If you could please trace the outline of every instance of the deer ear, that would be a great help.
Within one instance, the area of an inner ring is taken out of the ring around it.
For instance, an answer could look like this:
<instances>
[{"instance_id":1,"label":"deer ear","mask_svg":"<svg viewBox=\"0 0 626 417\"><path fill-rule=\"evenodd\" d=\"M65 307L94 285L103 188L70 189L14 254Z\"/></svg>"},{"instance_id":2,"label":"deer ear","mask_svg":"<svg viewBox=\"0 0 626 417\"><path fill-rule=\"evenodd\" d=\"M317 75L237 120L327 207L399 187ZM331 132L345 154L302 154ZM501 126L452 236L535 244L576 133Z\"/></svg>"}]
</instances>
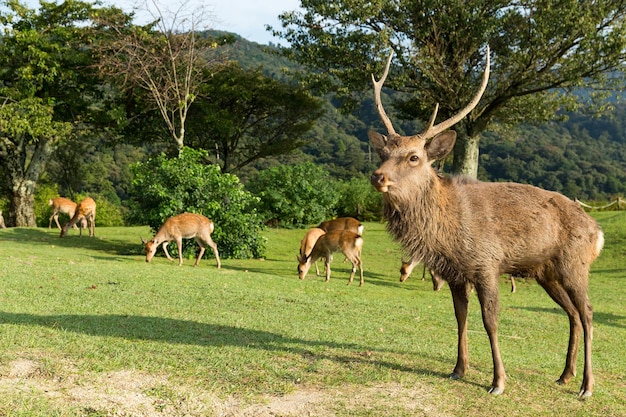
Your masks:
<instances>
[{"instance_id":1,"label":"deer ear","mask_svg":"<svg viewBox=\"0 0 626 417\"><path fill-rule=\"evenodd\" d=\"M373 130L368 130L368 136L372 145L379 156L382 158L387 154L384 149L387 144L387 137Z\"/></svg>"},{"instance_id":2,"label":"deer ear","mask_svg":"<svg viewBox=\"0 0 626 417\"><path fill-rule=\"evenodd\" d=\"M456 140L456 132L451 130L447 130L437 135L426 145L426 149L429 161L439 160L447 156L453 148Z\"/></svg>"}]
</instances>

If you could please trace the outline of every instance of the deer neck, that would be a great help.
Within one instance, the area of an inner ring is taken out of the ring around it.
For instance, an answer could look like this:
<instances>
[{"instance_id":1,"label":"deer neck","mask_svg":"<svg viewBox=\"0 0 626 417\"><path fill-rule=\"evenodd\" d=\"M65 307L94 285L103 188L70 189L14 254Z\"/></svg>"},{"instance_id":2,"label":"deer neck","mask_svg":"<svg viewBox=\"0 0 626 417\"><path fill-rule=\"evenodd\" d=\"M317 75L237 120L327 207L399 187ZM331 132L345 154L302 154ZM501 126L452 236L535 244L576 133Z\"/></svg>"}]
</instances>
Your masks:
<instances>
[{"instance_id":1,"label":"deer neck","mask_svg":"<svg viewBox=\"0 0 626 417\"><path fill-rule=\"evenodd\" d=\"M459 211L459 196L453 180L435 174L419 187L415 187L408 193L404 193L402 197L384 194L384 214L387 221L387 228L390 233L414 259L425 259L448 255L453 256L454 252L455 238L459 236L458 230L461 226L461 215Z\"/></svg>"}]
</instances>

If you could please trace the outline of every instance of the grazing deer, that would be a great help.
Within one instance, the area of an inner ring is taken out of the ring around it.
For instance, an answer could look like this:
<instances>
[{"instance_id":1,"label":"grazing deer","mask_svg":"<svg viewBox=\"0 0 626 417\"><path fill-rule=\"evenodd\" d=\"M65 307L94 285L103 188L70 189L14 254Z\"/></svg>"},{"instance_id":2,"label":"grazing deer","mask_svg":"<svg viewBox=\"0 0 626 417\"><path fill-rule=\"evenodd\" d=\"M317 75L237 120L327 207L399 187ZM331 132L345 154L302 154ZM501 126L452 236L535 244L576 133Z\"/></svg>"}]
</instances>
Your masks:
<instances>
[{"instance_id":1,"label":"grazing deer","mask_svg":"<svg viewBox=\"0 0 626 417\"><path fill-rule=\"evenodd\" d=\"M92 198L88 197L79 202L76 208L74 214L68 223L65 223L61 229L60 237L64 237L67 233L69 228L75 226L76 223L80 221L84 221L88 223L89 229L89 236L94 238L95 234L96 203ZM79 228L79 236L82 237L82 228Z\"/></svg>"},{"instance_id":2,"label":"grazing deer","mask_svg":"<svg viewBox=\"0 0 626 417\"><path fill-rule=\"evenodd\" d=\"M348 230L359 235L363 235L364 226L356 219L349 217L342 218L338 218L322 222L318 227L326 232L337 230Z\"/></svg>"},{"instance_id":3,"label":"grazing deer","mask_svg":"<svg viewBox=\"0 0 626 417\"><path fill-rule=\"evenodd\" d=\"M404 282L408 279L412 272L414 268L420 261L411 260L407 262L403 260L400 270L400 281ZM429 269L431 276L434 291L439 291L444 285L445 281L431 269ZM423 267L422 280L426 279L425 278L426 266L424 263Z\"/></svg>"},{"instance_id":4,"label":"grazing deer","mask_svg":"<svg viewBox=\"0 0 626 417\"><path fill-rule=\"evenodd\" d=\"M320 236L326 233L323 229L319 228L311 228L305 235L301 242L300 253L299 252L300 258L304 257L305 258L309 256L315 244ZM320 276L318 264L315 261L316 275Z\"/></svg>"},{"instance_id":5,"label":"grazing deer","mask_svg":"<svg viewBox=\"0 0 626 417\"><path fill-rule=\"evenodd\" d=\"M61 227L58 220L59 214L67 214L71 220L74 215L77 204L70 200L62 197L55 197L57 198L50 199L48 203L53 208L53 212L49 219L49 229L51 228L52 220L54 220L58 228L61 229ZM80 219L82 229L83 228L87 228L87 222L84 217ZM77 230L78 228L75 223L72 227Z\"/></svg>"},{"instance_id":6,"label":"grazing deer","mask_svg":"<svg viewBox=\"0 0 626 417\"><path fill-rule=\"evenodd\" d=\"M403 261L400 270L400 281L404 282L408 279L412 272L414 268L420 261ZM442 287L445 281L432 270L429 270L433 284L434 291L439 291ZM511 292L516 292L516 288L515 279L511 274L509 277L511 284ZM422 275L421 280L425 280L426 265L423 265L423 271Z\"/></svg>"},{"instance_id":7,"label":"grazing deer","mask_svg":"<svg viewBox=\"0 0 626 417\"><path fill-rule=\"evenodd\" d=\"M330 265L333 253L341 251L352 264L352 268L348 284L349 286L352 282L358 266L360 273L360 287L364 282L361 254L363 243L363 239L360 235L348 230L334 230L321 235L318 239L309 255L305 256L301 255L297 257L299 263L298 268L299 279L304 279L312 263L316 262L320 258L325 258L326 277L325 281L328 282L331 274Z\"/></svg>"},{"instance_id":8,"label":"grazing deer","mask_svg":"<svg viewBox=\"0 0 626 417\"><path fill-rule=\"evenodd\" d=\"M146 241L142 238L142 242L145 246L146 262L150 262L161 243L164 252L168 260L173 261L166 247L170 241L176 242L178 249L179 266L183 264L182 249L182 239L189 239L194 238L200 248L194 267L197 266L204 253L207 246L211 247L214 253L217 263L217 269L221 268L221 263L217 246L210 236L214 230L214 223L209 219L203 215L192 213L184 213L170 217L166 220L154 237L150 240Z\"/></svg>"},{"instance_id":9,"label":"grazing deer","mask_svg":"<svg viewBox=\"0 0 626 417\"><path fill-rule=\"evenodd\" d=\"M579 397L591 397L594 384L592 368L592 308L588 295L589 268L603 247L603 234L597 223L574 202L561 194L526 185L511 183L488 183L460 177L438 176L432 166L434 162L446 157L452 149L456 139L456 132L447 130L461 120L477 105L487 85L489 74L489 50L480 90L467 106L450 118L435 125L437 106L424 132L413 136L399 136L381 105L380 92L389 70L391 55L379 82L372 75L376 108L388 132L386 136L373 131L368 132L370 140L381 159L381 166L371 175L371 183L383 196L387 229L413 259L420 259L446 280L451 290L458 327L458 358L450 378L461 379L468 369L467 320L470 287L474 287L480 302L484 326L490 340L494 369L490 393L499 395L504 391L506 377L497 337L497 317L499 306L498 277L505 273L535 278L550 296L568 314L570 326L569 343L564 370L556 382L566 384L575 376L577 354L582 330L584 343L584 369Z\"/></svg>"}]
</instances>

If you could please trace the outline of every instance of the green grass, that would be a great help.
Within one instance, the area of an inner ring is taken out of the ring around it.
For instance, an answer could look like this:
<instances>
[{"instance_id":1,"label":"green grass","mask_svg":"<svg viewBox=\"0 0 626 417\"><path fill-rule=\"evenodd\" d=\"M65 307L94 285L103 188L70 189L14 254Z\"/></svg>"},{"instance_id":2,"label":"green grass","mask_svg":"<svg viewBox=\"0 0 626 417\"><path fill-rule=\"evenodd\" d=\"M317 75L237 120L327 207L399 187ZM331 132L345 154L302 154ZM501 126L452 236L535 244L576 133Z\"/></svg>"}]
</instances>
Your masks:
<instances>
[{"instance_id":1,"label":"green grass","mask_svg":"<svg viewBox=\"0 0 626 417\"><path fill-rule=\"evenodd\" d=\"M568 318L534 281L518 279L517 292L511 295L508 280L501 279L500 345L508 377L505 393L497 398L486 393L492 377L491 355L475 295L470 302L470 371L461 382L446 379L456 360L456 327L449 290L433 293L431 281L420 281L420 267L406 283L399 283L400 252L379 223L366 223L364 252L365 286L347 285L350 264L341 264L342 256L336 255L329 284L311 272L303 282L297 279L296 256L304 230L267 230L267 257L263 260L224 260L220 271L209 253L196 269L188 258L181 268L159 255L146 265L139 237L150 235L149 228L96 228L97 238L78 237L75 232L60 240L55 229L0 229L0 416L180 416L257 415L269 412L286 416L428 416L540 415L601 416L626 415L626 319L624 277L626 270L626 212L595 213L605 232L607 245L591 271L590 295L594 308L594 370L596 382L593 398L584 402L577 399L582 371L582 350L578 362L579 376L567 387L554 384L564 365L568 333Z\"/></svg>"}]
</instances>

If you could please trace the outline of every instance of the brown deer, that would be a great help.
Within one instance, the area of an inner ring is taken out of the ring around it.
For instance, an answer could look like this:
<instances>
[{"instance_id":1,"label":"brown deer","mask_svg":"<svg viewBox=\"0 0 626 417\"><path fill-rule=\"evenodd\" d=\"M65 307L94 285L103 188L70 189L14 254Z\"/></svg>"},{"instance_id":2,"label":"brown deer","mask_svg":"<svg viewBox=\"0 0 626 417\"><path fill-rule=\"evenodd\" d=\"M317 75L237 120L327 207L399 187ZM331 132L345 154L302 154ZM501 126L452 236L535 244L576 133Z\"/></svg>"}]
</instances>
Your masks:
<instances>
[{"instance_id":1,"label":"brown deer","mask_svg":"<svg viewBox=\"0 0 626 417\"><path fill-rule=\"evenodd\" d=\"M52 220L54 220L58 228L61 229L61 227L58 220L59 214L67 214L71 220L74 215L77 204L71 200L61 197L55 197L57 198L50 199L48 203L53 209L53 212L49 219L49 229L51 228ZM80 219L82 229L83 228L87 228L87 222L84 217ZM72 227L77 230L78 228L75 223Z\"/></svg>"},{"instance_id":2,"label":"brown deer","mask_svg":"<svg viewBox=\"0 0 626 417\"><path fill-rule=\"evenodd\" d=\"M584 369L579 397L591 397L594 384L592 368L592 308L588 295L589 267L603 247L603 234L597 223L574 202L563 195L531 186L513 183L487 183L461 177L438 176L431 164L447 156L454 146L456 133L448 129L461 120L474 109L486 88L489 75L489 50L480 90L467 106L450 118L435 125L437 106L424 132L411 136L398 136L383 108L380 93L391 63L391 55L379 82L373 77L375 101L380 118L388 131L388 136L369 131L370 140L381 159L381 165L371 176L371 184L383 194L385 215L388 230L413 259L421 259L447 282L451 290L458 327L458 360L450 377L456 379L462 378L468 369L467 318L470 287L474 287L480 302L484 326L490 340L494 369L490 393L501 394L504 390L506 377L497 337L497 317L499 306L498 277L505 273L534 278L568 315L570 324L569 343L564 370L556 382L566 384L575 376L577 354L582 330L584 343Z\"/></svg>"},{"instance_id":3,"label":"brown deer","mask_svg":"<svg viewBox=\"0 0 626 417\"><path fill-rule=\"evenodd\" d=\"M360 235L363 233L364 227L358 220L350 217L343 217L325 221L321 223L318 227L326 232L337 230L348 230Z\"/></svg>"},{"instance_id":4,"label":"brown deer","mask_svg":"<svg viewBox=\"0 0 626 417\"><path fill-rule=\"evenodd\" d=\"M150 240L146 241L142 238L142 242L145 246L146 262L150 262L157 250L159 245L162 245L163 250L168 260L173 261L167 249L168 242L173 241L177 244L178 250L179 266L183 264L182 249L182 239L189 239L194 238L200 248L194 267L197 266L204 253L207 246L211 247L214 253L217 263L217 269L221 268L221 263L217 246L210 236L214 230L214 223L209 219L203 215L192 213L183 213L171 217L166 220L154 237Z\"/></svg>"},{"instance_id":5,"label":"brown deer","mask_svg":"<svg viewBox=\"0 0 626 417\"><path fill-rule=\"evenodd\" d=\"M89 227L89 236L94 238L95 234L96 203L92 198L88 197L79 202L70 221L64 224L61 229L60 237L64 237L67 233L70 227L74 227L77 222L85 220L87 222ZM82 228L79 228L79 236L82 237Z\"/></svg>"},{"instance_id":6,"label":"brown deer","mask_svg":"<svg viewBox=\"0 0 626 417\"><path fill-rule=\"evenodd\" d=\"M410 276L414 268L420 262L411 260L412 261L403 261L400 270L400 281L405 282ZM432 270L429 270L433 284L434 291L439 291L442 287L445 281ZM516 292L515 278L510 274L509 279L511 283L511 292ZM426 265L423 265L423 270L421 280L425 280Z\"/></svg>"},{"instance_id":7,"label":"brown deer","mask_svg":"<svg viewBox=\"0 0 626 417\"><path fill-rule=\"evenodd\" d=\"M305 258L309 256L315 244L320 236L326 233L323 229L319 228L312 228L308 230L301 242L300 253L299 252L300 258L304 257ZM315 261L316 275L320 276L318 264Z\"/></svg>"},{"instance_id":8,"label":"brown deer","mask_svg":"<svg viewBox=\"0 0 626 417\"><path fill-rule=\"evenodd\" d=\"M348 284L349 286L352 282L358 266L360 273L360 287L364 282L361 254L363 243L363 239L360 235L348 230L333 230L322 235L318 238L311 252L308 256L299 255L297 258L299 263L298 268L299 279L305 278L312 263L316 262L320 258L325 258L326 282L328 282L331 274L330 265L333 253L341 251L352 264L352 268Z\"/></svg>"},{"instance_id":9,"label":"brown deer","mask_svg":"<svg viewBox=\"0 0 626 417\"><path fill-rule=\"evenodd\" d=\"M409 260L411 261L403 261L400 270L400 281L404 282L408 279L416 265L418 265L420 261ZM444 286L445 281L431 269L428 269L431 275L431 279L433 284L433 290L438 291ZM422 280L426 279L425 278L426 266L424 263L423 267Z\"/></svg>"}]
</instances>

